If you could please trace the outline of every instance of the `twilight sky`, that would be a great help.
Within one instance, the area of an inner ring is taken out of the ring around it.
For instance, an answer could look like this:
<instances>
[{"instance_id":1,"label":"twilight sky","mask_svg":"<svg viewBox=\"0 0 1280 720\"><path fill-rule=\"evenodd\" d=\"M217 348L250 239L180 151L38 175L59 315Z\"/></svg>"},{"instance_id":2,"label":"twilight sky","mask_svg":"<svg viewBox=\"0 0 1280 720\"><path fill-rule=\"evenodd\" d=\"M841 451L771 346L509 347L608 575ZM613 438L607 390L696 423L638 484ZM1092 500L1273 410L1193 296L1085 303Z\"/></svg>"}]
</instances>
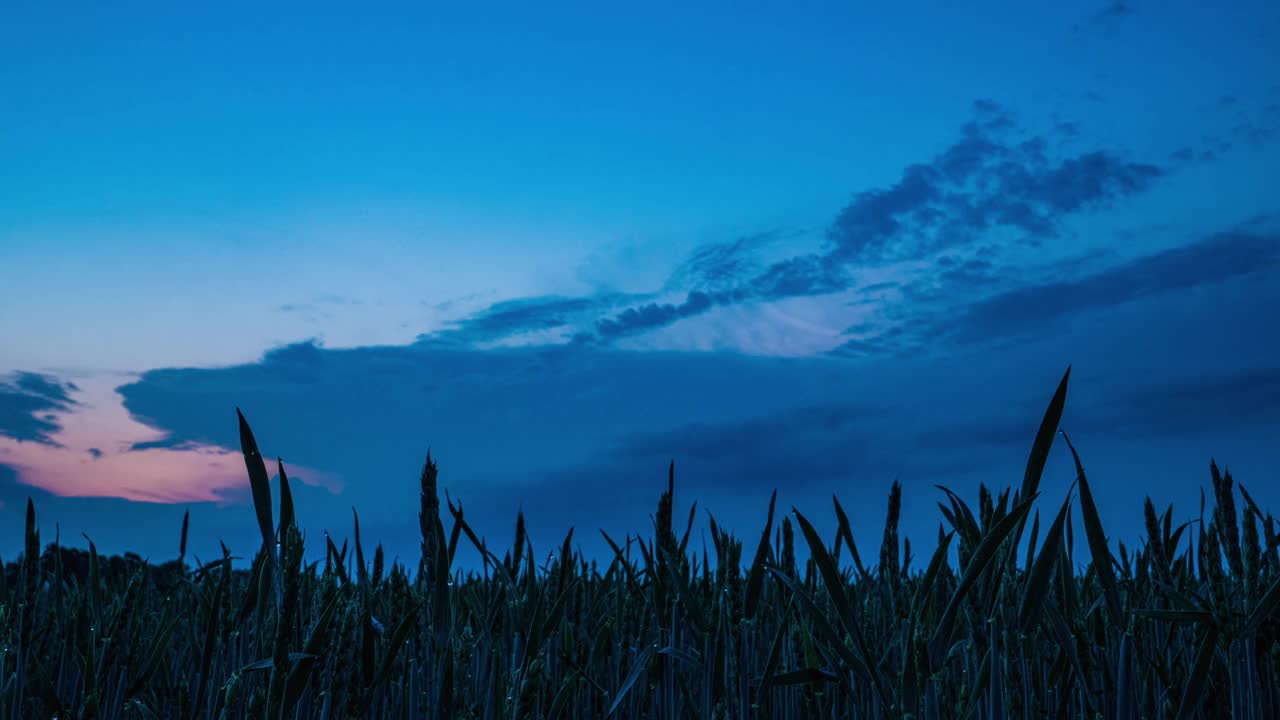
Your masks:
<instances>
[{"instance_id":1,"label":"twilight sky","mask_svg":"<svg viewBox=\"0 0 1280 720\"><path fill-rule=\"evenodd\" d=\"M646 532L672 457L677 467L677 515L695 501L745 539L759 532L772 489L829 533L833 492L849 510L860 546L877 546L890 482L903 482L903 530L926 557L939 520L937 482L975 499L977 485L1016 486L1044 407L1068 363L1074 367L1063 426L1078 445L1111 536L1136 545L1144 496L1189 520L1214 456L1267 508L1280 511L1280 332L1280 4L1114 1L1110 3L753 6L479 5L218 4L216 10L125 2L68 9L31 5L0 9L0 529L0 558L19 553L24 502L33 496L46 538L82 546L85 531L105 553L132 550L160 562L175 556L183 510L192 511L192 553L209 559L222 541L249 557L256 532L234 417L242 407L268 457L284 456L311 551L350 533L352 505L361 512L362 536L417 564L417 473L430 447L444 485L491 545L508 546L521 507L540 553L571 527L588 554L604 548L598 532ZM1042 489L1051 513L1074 477L1069 455L1055 445Z\"/></svg>"}]
</instances>

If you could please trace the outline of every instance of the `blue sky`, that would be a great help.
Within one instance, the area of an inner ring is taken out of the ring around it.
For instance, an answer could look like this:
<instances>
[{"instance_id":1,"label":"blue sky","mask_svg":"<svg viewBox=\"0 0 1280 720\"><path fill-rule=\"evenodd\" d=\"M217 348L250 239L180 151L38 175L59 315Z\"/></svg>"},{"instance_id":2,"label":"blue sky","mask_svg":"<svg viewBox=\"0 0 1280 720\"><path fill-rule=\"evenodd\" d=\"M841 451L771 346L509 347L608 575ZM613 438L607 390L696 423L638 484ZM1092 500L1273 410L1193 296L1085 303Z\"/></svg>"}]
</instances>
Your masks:
<instances>
[{"instance_id":1,"label":"blue sky","mask_svg":"<svg viewBox=\"0 0 1280 720\"><path fill-rule=\"evenodd\" d=\"M829 495L840 494L867 544L877 537L890 481L905 483L904 530L923 544L937 525L934 482L974 495L977 483L1015 484L1045 403L1068 363L1074 368L1065 426L1102 482L1099 500L1118 537L1135 534L1143 496L1192 512L1213 455L1271 508L1280 496L1267 488L1280 412L1280 343L1271 338L1280 277L1280 12L1273 3L1118 3L871 7L832 4L744 7L466 6L223 5L202 10L135 3L77 8L6 7L0 27L0 512L14 517L32 494L45 524L88 531L102 549L168 556L184 509L192 508L194 547L253 542L232 410L243 407L265 449L298 470L303 526L344 534L353 504L392 551L413 554L417 471L428 446L441 463L442 481L482 531L506 542L517 506L527 509L537 542L557 542L570 524L589 551L597 528L644 532L670 457L677 461L680 499L698 502L745 537L756 531L774 486L785 504L829 515ZM1070 463L1055 451L1044 492L1061 497L1071 479ZM0 554L11 558L22 540L0 537Z\"/></svg>"}]
</instances>

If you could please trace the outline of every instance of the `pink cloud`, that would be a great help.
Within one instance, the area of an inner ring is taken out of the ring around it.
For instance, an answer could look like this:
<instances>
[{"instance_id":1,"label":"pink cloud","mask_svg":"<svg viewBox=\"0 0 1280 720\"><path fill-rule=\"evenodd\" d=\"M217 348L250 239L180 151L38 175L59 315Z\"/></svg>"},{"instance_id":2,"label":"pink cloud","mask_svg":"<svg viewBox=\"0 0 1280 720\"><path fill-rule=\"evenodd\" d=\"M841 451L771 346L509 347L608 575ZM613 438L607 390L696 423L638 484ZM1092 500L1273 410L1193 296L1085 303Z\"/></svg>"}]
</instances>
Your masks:
<instances>
[{"instance_id":1,"label":"pink cloud","mask_svg":"<svg viewBox=\"0 0 1280 720\"><path fill-rule=\"evenodd\" d=\"M166 435L131 418L114 389L121 383L119 376L103 375L76 380L80 389L74 396L79 404L72 410L53 413L62 429L52 438L59 446L0 437L0 462L16 469L20 481L64 497L114 497L137 501L165 503L200 502L227 502L228 491L248 485L244 462L240 451L207 445L129 450L134 444L162 441ZM336 494L343 486L335 476L298 464L286 463L286 471L308 484L323 487Z\"/></svg>"}]
</instances>

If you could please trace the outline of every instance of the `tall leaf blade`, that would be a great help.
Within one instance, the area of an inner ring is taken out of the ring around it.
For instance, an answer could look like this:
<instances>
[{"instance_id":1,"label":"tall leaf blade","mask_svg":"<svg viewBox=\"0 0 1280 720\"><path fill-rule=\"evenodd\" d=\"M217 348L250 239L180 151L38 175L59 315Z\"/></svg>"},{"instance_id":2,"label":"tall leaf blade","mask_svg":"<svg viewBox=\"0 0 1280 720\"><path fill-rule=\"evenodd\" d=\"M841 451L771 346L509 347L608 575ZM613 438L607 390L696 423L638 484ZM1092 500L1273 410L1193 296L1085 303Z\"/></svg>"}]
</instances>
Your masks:
<instances>
[{"instance_id":1,"label":"tall leaf blade","mask_svg":"<svg viewBox=\"0 0 1280 720\"><path fill-rule=\"evenodd\" d=\"M282 541L287 528L295 524L294 504L288 478L282 460L278 457L278 473L280 480L280 490L281 502L279 528Z\"/></svg>"},{"instance_id":2,"label":"tall leaf blade","mask_svg":"<svg viewBox=\"0 0 1280 720\"><path fill-rule=\"evenodd\" d=\"M238 407L237 409L241 446L249 478L252 496L263 541L264 547L272 547L274 534L272 516L272 507L268 476L264 461L249 425Z\"/></svg>"},{"instance_id":3,"label":"tall leaf blade","mask_svg":"<svg viewBox=\"0 0 1280 720\"><path fill-rule=\"evenodd\" d=\"M1046 535L1045 542L1030 569L1019 608L1019 625L1024 633L1029 633L1038 620L1044 599L1047 595L1055 564L1059 560L1064 533L1065 518L1069 511L1071 498L1068 496Z\"/></svg>"},{"instance_id":4,"label":"tall leaf blade","mask_svg":"<svg viewBox=\"0 0 1280 720\"><path fill-rule=\"evenodd\" d=\"M975 549L962 577L944 611L930 640L929 650L931 659L931 665L938 666L942 650L950 638L961 603L966 595L973 587L982 573L994 558L998 549L1009 536L1020 521L1025 518L1038 494L1023 500L985 534Z\"/></svg>"},{"instance_id":5,"label":"tall leaf blade","mask_svg":"<svg viewBox=\"0 0 1280 720\"><path fill-rule=\"evenodd\" d=\"M1088 482L1077 452L1064 431L1063 436L1073 457L1077 473L1077 481L1080 487L1081 508L1085 526L1086 536L1093 560L1094 570L1103 588L1105 600L1113 626L1122 627L1123 617L1117 583L1113 566L1113 558L1109 551L1106 538Z\"/></svg>"},{"instance_id":6,"label":"tall leaf blade","mask_svg":"<svg viewBox=\"0 0 1280 720\"><path fill-rule=\"evenodd\" d=\"M1211 624L1206 627L1204 637L1198 651L1182 695L1175 717L1179 720L1184 720L1195 716L1200 707L1202 697L1207 687L1209 672L1219 632L1217 627Z\"/></svg>"},{"instance_id":7,"label":"tall leaf blade","mask_svg":"<svg viewBox=\"0 0 1280 720\"><path fill-rule=\"evenodd\" d=\"M773 522L777 492L775 488L772 494L769 505L766 524L754 558L748 574L745 593L744 615L746 619L754 618L763 584L763 568L769 549L769 539Z\"/></svg>"},{"instance_id":8,"label":"tall leaf blade","mask_svg":"<svg viewBox=\"0 0 1280 720\"><path fill-rule=\"evenodd\" d=\"M1050 449L1057 433L1064 407L1071 369L1069 365L1047 407L1032 447L1024 473L1023 481L1019 494L1019 499L1024 499L1037 492ZM1015 536L1014 546L1019 545L1023 528L1020 523Z\"/></svg>"}]
</instances>

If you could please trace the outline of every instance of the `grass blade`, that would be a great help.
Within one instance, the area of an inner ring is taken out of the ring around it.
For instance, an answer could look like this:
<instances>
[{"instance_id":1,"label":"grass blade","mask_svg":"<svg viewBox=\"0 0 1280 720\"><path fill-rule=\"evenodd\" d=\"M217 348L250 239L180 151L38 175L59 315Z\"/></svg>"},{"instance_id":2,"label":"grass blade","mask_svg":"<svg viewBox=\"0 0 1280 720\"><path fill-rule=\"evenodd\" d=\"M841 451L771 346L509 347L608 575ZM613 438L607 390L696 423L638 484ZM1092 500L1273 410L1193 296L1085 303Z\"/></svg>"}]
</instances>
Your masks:
<instances>
[{"instance_id":1,"label":"grass blade","mask_svg":"<svg viewBox=\"0 0 1280 720\"><path fill-rule=\"evenodd\" d=\"M281 502L279 526L278 530L283 541L287 527L295 525L294 505L288 478L282 460L278 457L278 473L280 480L280 490Z\"/></svg>"},{"instance_id":2,"label":"grass blade","mask_svg":"<svg viewBox=\"0 0 1280 720\"><path fill-rule=\"evenodd\" d=\"M1019 498L1026 498L1037 492L1044 468L1053 442L1055 438L1064 408L1071 369L1069 365L1052 397L1043 417L1031 450L1025 470ZM1024 526L1020 523L1014 537L1015 548L1019 544Z\"/></svg>"},{"instance_id":3,"label":"grass blade","mask_svg":"<svg viewBox=\"0 0 1280 720\"><path fill-rule=\"evenodd\" d=\"M1038 621L1043 602L1048 593L1050 583L1055 565L1059 558L1064 532L1065 519L1070 507L1071 498L1069 494L1046 535L1044 544L1029 571L1019 609L1019 626L1027 635Z\"/></svg>"},{"instance_id":4,"label":"grass blade","mask_svg":"<svg viewBox=\"0 0 1280 720\"><path fill-rule=\"evenodd\" d=\"M1200 707L1202 697L1206 689L1209 676L1209 670L1219 633L1218 628L1211 624L1206 626L1205 633L1183 691L1175 717L1179 720L1184 720L1195 716Z\"/></svg>"},{"instance_id":5,"label":"grass blade","mask_svg":"<svg viewBox=\"0 0 1280 720\"><path fill-rule=\"evenodd\" d=\"M1094 570L1102 586L1112 625L1116 627L1122 626L1123 619L1117 581L1114 573L1113 558L1108 548L1107 541L1088 482L1077 452L1064 431L1062 434L1070 450L1075 464L1080 491L1081 506L1087 539L1093 560Z\"/></svg>"},{"instance_id":6,"label":"grass blade","mask_svg":"<svg viewBox=\"0 0 1280 720\"><path fill-rule=\"evenodd\" d=\"M940 663L942 650L949 641L954 628L955 619L964 598L977 582L978 578L995 556L998 549L1010 535L1016 526L1028 513L1038 493L1023 500L983 536L972 556L958 585L939 620L929 645L931 665L937 667Z\"/></svg>"},{"instance_id":7,"label":"grass blade","mask_svg":"<svg viewBox=\"0 0 1280 720\"><path fill-rule=\"evenodd\" d=\"M648 644L641 652L634 661L625 679L617 692L605 717L612 716L646 667L654 651L654 644Z\"/></svg>"},{"instance_id":8,"label":"grass blade","mask_svg":"<svg viewBox=\"0 0 1280 720\"><path fill-rule=\"evenodd\" d=\"M769 551L769 541L773 520L777 493L776 488L771 495L766 524L748 575L745 592L744 617L749 620L755 615L763 585L763 567Z\"/></svg>"},{"instance_id":9,"label":"grass blade","mask_svg":"<svg viewBox=\"0 0 1280 720\"><path fill-rule=\"evenodd\" d=\"M238 407L237 409L241 446L249 478L253 502L263 540L264 547L273 547L272 506L268 477L264 461L249 425Z\"/></svg>"}]
</instances>

